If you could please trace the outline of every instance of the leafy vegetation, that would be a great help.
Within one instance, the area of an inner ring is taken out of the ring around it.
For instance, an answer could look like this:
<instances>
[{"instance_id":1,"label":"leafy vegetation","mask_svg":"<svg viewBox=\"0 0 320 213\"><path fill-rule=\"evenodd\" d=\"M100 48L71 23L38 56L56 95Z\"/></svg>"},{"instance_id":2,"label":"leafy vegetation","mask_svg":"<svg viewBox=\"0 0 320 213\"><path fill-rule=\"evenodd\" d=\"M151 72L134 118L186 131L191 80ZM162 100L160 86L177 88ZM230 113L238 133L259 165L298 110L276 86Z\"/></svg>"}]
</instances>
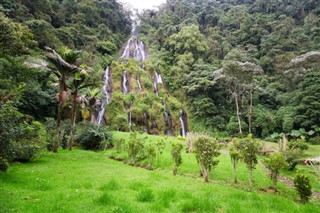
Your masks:
<instances>
[{"instance_id":1,"label":"leafy vegetation","mask_svg":"<svg viewBox=\"0 0 320 213\"><path fill-rule=\"evenodd\" d=\"M171 152L172 158L174 162L173 174L176 175L177 173L178 168L182 163L181 150L183 149L183 145L179 143L173 142L172 143L172 150Z\"/></svg>"},{"instance_id":2,"label":"leafy vegetation","mask_svg":"<svg viewBox=\"0 0 320 213\"><path fill-rule=\"evenodd\" d=\"M213 138L211 138L207 136L199 136L194 142L195 150L194 150L198 164L199 164L201 173L202 174L205 181L206 182L210 181L209 180L209 174L212 168L216 166L219 162L219 161L215 159L220 155L219 148L220 150L220 146L217 140Z\"/></svg>"},{"instance_id":3,"label":"leafy vegetation","mask_svg":"<svg viewBox=\"0 0 320 213\"><path fill-rule=\"evenodd\" d=\"M298 173L295 177L294 182L294 184L298 193L300 197L300 201L303 203L305 203L309 201L310 197L312 194L310 182L309 178L306 175Z\"/></svg>"},{"instance_id":4,"label":"leafy vegetation","mask_svg":"<svg viewBox=\"0 0 320 213\"><path fill-rule=\"evenodd\" d=\"M317 212L319 207L319 177L315 165L319 156L320 130L319 116L320 94L320 49L319 2L307 0L280 1L242 0L199 1L193 0L169 0L156 9L137 11L136 20L132 20L132 11L115 0L1 0L0 6L0 188L4 198L0 200L0 209L5 212L73 211L95 212L234 212L262 211L269 212ZM292 186L293 182L303 204L294 203L296 196ZM140 55L143 60L137 60L120 55ZM202 184L199 177L199 173L208 184ZM125 45L131 31L134 36ZM93 150L101 152L82 151L78 149ZM124 131L111 134L111 130ZM276 192L269 191L271 184ZM111 161L106 156L122 162ZM315 164L310 165L311 156ZM249 174L249 185L246 180ZM137 133L145 132L151 135Z\"/></svg>"},{"instance_id":5,"label":"leafy vegetation","mask_svg":"<svg viewBox=\"0 0 320 213\"><path fill-rule=\"evenodd\" d=\"M277 183L278 177L280 170L287 166L286 160L283 154L284 153L279 152L277 153L273 153L268 156L269 157L264 159L264 163L265 163L267 168L270 169L271 173L270 174L270 178L272 179L273 183L273 187L276 192L277 190Z\"/></svg>"}]
</instances>

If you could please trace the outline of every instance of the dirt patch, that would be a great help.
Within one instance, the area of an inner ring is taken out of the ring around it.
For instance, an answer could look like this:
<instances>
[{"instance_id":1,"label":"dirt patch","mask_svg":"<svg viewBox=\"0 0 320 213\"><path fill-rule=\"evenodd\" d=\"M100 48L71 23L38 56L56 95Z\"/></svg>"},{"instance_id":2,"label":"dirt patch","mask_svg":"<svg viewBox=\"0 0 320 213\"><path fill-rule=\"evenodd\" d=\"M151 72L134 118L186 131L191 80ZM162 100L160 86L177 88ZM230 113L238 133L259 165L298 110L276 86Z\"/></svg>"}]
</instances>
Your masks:
<instances>
[{"instance_id":1,"label":"dirt patch","mask_svg":"<svg viewBox=\"0 0 320 213\"><path fill-rule=\"evenodd\" d=\"M293 188L294 188L294 182L291 178L281 175L279 175L278 178L278 180L290 187ZM317 198L315 199L320 199L320 193L316 191L313 190L312 193L313 197ZM265 166L262 162L261 164L263 168L264 168L268 175L272 174L271 173L269 169L265 167Z\"/></svg>"},{"instance_id":2,"label":"dirt patch","mask_svg":"<svg viewBox=\"0 0 320 213\"><path fill-rule=\"evenodd\" d=\"M121 157L117 156L109 155L108 158L114 160L122 162L125 164L135 167L138 167L143 168L149 170L154 170L153 167L147 164L143 163L132 163Z\"/></svg>"}]
</instances>

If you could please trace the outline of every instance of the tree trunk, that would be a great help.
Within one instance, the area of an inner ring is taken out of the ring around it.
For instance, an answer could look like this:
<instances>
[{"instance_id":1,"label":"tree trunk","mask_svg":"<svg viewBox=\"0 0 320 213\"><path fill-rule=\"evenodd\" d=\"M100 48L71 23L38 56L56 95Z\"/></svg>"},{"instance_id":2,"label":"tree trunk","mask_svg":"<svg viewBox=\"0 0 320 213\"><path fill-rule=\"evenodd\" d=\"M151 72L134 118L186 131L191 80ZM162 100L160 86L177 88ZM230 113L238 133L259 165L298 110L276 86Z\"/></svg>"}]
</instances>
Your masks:
<instances>
[{"instance_id":1,"label":"tree trunk","mask_svg":"<svg viewBox=\"0 0 320 213\"><path fill-rule=\"evenodd\" d=\"M249 134L251 134L252 130L251 132L252 127L252 123L253 107L253 94L251 90L250 92L250 101L249 114L248 118L249 128Z\"/></svg>"},{"instance_id":2,"label":"tree trunk","mask_svg":"<svg viewBox=\"0 0 320 213\"><path fill-rule=\"evenodd\" d=\"M62 103L59 103L58 108L57 116L56 125L56 130L55 141L53 147L53 152L56 153L58 152L58 149L60 137L60 127L61 121L62 107Z\"/></svg>"},{"instance_id":3,"label":"tree trunk","mask_svg":"<svg viewBox=\"0 0 320 213\"><path fill-rule=\"evenodd\" d=\"M208 178L209 172L204 169L203 171L204 171L203 175L204 179L205 182L209 182Z\"/></svg>"},{"instance_id":4,"label":"tree trunk","mask_svg":"<svg viewBox=\"0 0 320 213\"><path fill-rule=\"evenodd\" d=\"M283 151L286 151L287 141L288 143L288 138L286 134L283 134L283 145L282 143L283 147Z\"/></svg>"},{"instance_id":5,"label":"tree trunk","mask_svg":"<svg viewBox=\"0 0 320 213\"><path fill-rule=\"evenodd\" d=\"M236 170L236 164L234 161L233 165L234 175L234 183L237 184L238 183L237 179Z\"/></svg>"},{"instance_id":6,"label":"tree trunk","mask_svg":"<svg viewBox=\"0 0 320 213\"><path fill-rule=\"evenodd\" d=\"M242 134L242 130L240 117L239 106L238 99L238 95L236 92L234 95L236 107L236 111L237 117L239 128L239 133Z\"/></svg>"},{"instance_id":7,"label":"tree trunk","mask_svg":"<svg viewBox=\"0 0 320 213\"><path fill-rule=\"evenodd\" d=\"M176 175L177 173L177 166L175 165L173 170L173 174Z\"/></svg>"},{"instance_id":8,"label":"tree trunk","mask_svg":"<svg viewBox=\"0 0 320 213\"><path fill-rule=\"evenodd\" d=\"M281 137L279 140L279 151L282 152L283 150L283 145Z\"/></svg>"},{"instance_id":9,"label":"tree trunk","mask_svg":"<svg viewBox=\"0 0 320 213\"><path fill-rule=\"evenodd\" d=\"M249 178L249 185L251 191L253 187L253 182L252 173L252 169L250 169Z\"/></svg>"},{"instance_id":10,"label":"tree trunk","mask_svg":"<svg viewBox=\"0 0 320 213\"><path fill-rule=\"evenodd\" d=\"M275 191L276 193L277 191L277 184L276 186L277 182L277 174L275 173L272 174L273 178L273 187Z\"/></svg>"},{"instance_id":11,"label":"tree trunk","mask_svg":"<svg viewBox=\"0 0 320 213\"><path fill-rule=\"evenodd\" d=\"M76 116L77 100L77 93L79 92L75 91L73 95L72 105L71 120L71 122L70 137L69 144L68 148L71 152L74 141L75 124L76 120Z\"/></svg>"},{"instance_id":12,"label":"tree trunk","mask_svg":"<svg viewBox=\"0 0 320 213\"><path fill-rule=\"evenodd\" d=\"M59 89L58 104L58 108L56 124L56 132L55 141L53 147L53 152L55 153L59 152L58 151L60 136L60 129L62 114L62 110L64 102L67 96L67 89L65 81L65 77L63 75L59 84Z\"/></svg>"}]
</instances>

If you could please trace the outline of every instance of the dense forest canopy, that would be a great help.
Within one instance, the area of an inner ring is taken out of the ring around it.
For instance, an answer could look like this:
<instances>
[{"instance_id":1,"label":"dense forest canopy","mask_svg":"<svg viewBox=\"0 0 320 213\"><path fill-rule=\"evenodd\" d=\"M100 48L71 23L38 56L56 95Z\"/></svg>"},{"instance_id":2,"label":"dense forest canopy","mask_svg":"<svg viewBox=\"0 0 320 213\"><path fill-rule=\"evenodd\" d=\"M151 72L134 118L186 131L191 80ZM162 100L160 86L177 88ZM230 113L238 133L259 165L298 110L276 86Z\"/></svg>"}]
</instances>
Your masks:
<instances>
[{"instance_id":1,"label":"dense forest canopy","mask_svg":"<svg viewBox=\"0 0 320 213\"><path fill-rule=\"evenodd\" d=\"M250 132L259 137L268 137L274 133L283 133L290 134L292 130L299 130L302 134L313 137L319 135L319 94L320 22L319 18L320 8L319 2L314 0L268 1L256 0L239 1L235 0L169 0L154 10L145 10L136 15L140 18L139 37L148 47L148 58L146 62L152 65L160 73L171 94L179 99L187 109L189 115L191 130L223 132L233 135ZM45 69L33 69L40 66L47 46L62 53L69 49L82 50L76 65L90 70L89 82L102 83L103 70L113 61L117 60L118 54L131 32L132 12L115 0L0 0L1 37L0 48L1 104L10 104L17 111L41 121L56 114L58 82L54 74ZM39 58L36 66L30 67L30 58ZM70 113L67 109L62 116L66 117Z\"/></svg>"},{"instance_id":2,"label":"dense forest canopy","mask_svg":"<svg viewBox=\"0 0 320 213\"><path fill-rule=\"evenodd\" d=\"M179 1L171 0L159 7L159 11L147 10L140 14L141 21L141 32L152 50L151 59L158 63L172 92L177 95L181 94L193 115L195 127L202 123L200 130L209 129L228 132L234 134L239 133L239 123L245 133L251 131L257 136L266 137L275 132L289 133L293 129L303 128L308 131L318 127L319 121L317 106L319 106L319 96L316 77L319 71L319 47L320 31L319 20L320 6L318 1L280 1L276 0L266 1L211 1ZM240 63L250 62L261 68L264 72L257 75L247 66L235 67L235 62ZM315 79L311 83L308 78Z\"/></svg>"}]
</instances>

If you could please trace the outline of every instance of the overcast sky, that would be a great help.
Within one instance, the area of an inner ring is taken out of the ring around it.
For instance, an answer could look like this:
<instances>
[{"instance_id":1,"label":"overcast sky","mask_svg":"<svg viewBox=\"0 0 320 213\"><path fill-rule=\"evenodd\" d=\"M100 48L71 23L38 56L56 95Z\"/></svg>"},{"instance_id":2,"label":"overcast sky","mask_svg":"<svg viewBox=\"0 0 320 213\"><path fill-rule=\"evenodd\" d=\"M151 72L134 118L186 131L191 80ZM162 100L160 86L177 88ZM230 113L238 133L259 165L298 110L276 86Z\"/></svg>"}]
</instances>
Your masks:
<instances>
[{"instance_id":1,"label":"overcast sky","mask_svg":"<svg viewBox=\"0 0 320 213\"><path fill-rule=\"evenodd\" d=\"M118 0L119 2L126 3L130 5L134 8L137 8L140 12L143 9L153 9L154 7L166 2L166 0Z\"/></svg>"}]
</instances>

